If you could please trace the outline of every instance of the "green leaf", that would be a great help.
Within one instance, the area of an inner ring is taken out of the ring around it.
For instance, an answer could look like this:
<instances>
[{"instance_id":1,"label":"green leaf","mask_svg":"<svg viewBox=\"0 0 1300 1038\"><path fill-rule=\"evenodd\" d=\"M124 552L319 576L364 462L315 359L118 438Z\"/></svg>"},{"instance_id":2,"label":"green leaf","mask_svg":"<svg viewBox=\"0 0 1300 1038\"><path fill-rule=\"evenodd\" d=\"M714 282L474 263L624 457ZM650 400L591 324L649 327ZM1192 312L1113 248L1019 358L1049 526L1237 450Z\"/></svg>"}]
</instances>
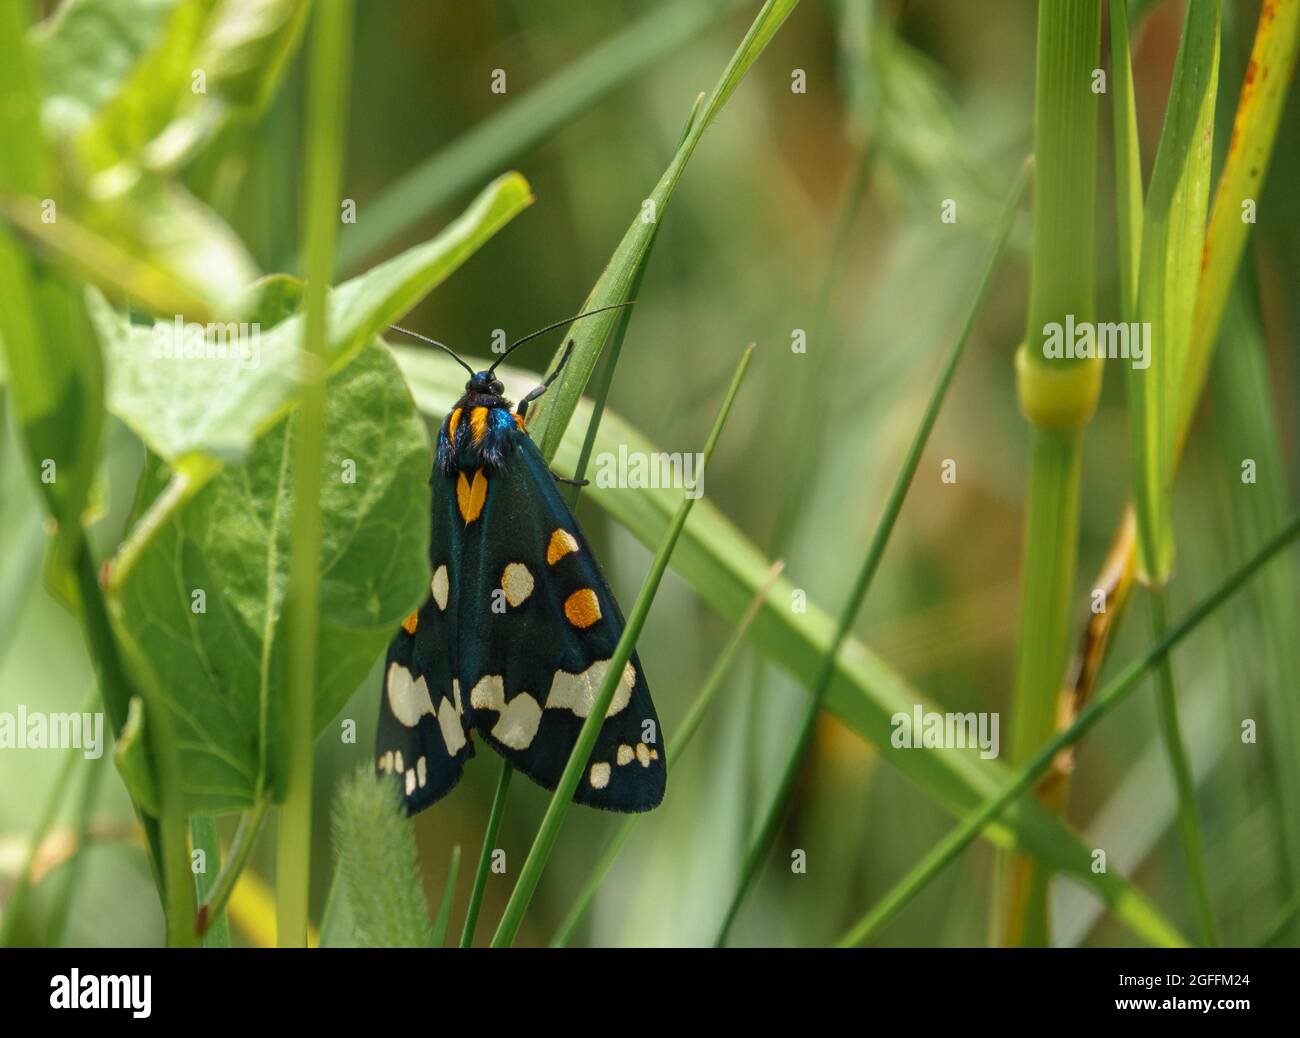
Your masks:
<instances>
[{"instance_id":1,"label":"green leaf","mask_svg":"<svg viewBox=\"0 0 1300 1038\"><path fill-rule=\"evenodd\" d=\"M1213 115L1218 76L1220 0L1191 0L1187 11L1146 205L1137 298L1138 321L1150 326L1150 367L1141 370L1130 365L1128 375L1139 565L1145 579L1158 586L1168 578L1173 564L1172 493L1180 394L1193 330L1193 315L1202 260L1212 156Z\"/></svg>"},{"instance_id":2,"label":"green leaf","mask_svg":"<svg viewBox=\"0 0 1300 1038\"><path fill-rule=\"evenodd\" d=\"M57 137L74 138L82 160L98 172L126 163L157 171L175 169L185 161L231 117L251 118L260 113L282 77L286 61L298 45L309 4L297 0L127 0L77 0L31 36L47 90L43 111L46 128Z\"/></svg>"},{"instance_id":3,"label":"green leaf","mask_svg":"<svg viewBox=\"0 0 1300 1038\"><path fill-rule=\"evenodd\" d=\"M184 792L190 809L214 814L244 808L266 793L278 800L285 776L277 768L283 695L281 611L286 589L290 545L287 513L293 492L289 475L294 418L290 415L265 432L242 463L219 471L199 492L165 511L142 539L132 565L113 579L119 635L131 642L152 669L174 719L180 750ZM427 595L428 476L432 463L427 432L387 350L373 341L348 366L330 377L322 500L321 615L315 730L321 731L366 675L397 624ZM203 591L203 612L197 612L195 591Z\"/></svg>"},{"instance_id":4,"label":"green leaf","mask_svg":"<svg viewBox=\"0 0 1300 1038\"><path fill-rule=\"evenodd\" d=\"M181 0L66 0L51 17L33 27L29 39L44 89L42 120L50 135L65 138L84 128L117 93L140 58L147 53Z\"/></svg>"},{"instance_id":5,"label":"green leaf","mask_svg":"<svg viewBox=\"0 0 1300 1038\"><path fill-rule=\"evenodd\" d=\"M40 206L44 196L3 191L0 207L8 218L44 242L81 275L133 297L159 313L185 313L196 319L235 313L243 291L257 271L247 251L223 221L169 177L232 118L254 117L270 97L299 38L308 5L302 0L187 0L177 2L78 0L31 33L31 43L47 91L42 107L44 128L61 156L63 187L52 195L58 206L53 220Z\"/></svg>"},{"instance_id":6,"label":"green leaf","mask_svg":"<svg viewBox=\"0 0 1300 1038\"><path fill-rule=\"evenodd\" d=\"M926 710L941 709L858 640L849 638L840 653L825 705L945 809L960 817L996 791L1012 772L999 762L981 759L977 751L915 749L901 754L890 747L894 713L910 714L918 702ZM1162 943L1177 931L1122 875L1093 873L1091 851L1064 823L1034 799L1028 798L1012 807L984 831L999 846L1021 849L1090 887L1131 930L1150 941ZM737 623L766 580L772 562L707 499L697 504L674 552L671 566L714 611L731 623ZM777 582L752 623L750 639L759 650L804 684L811 684L834 635L833 616L810 599L803 614L789 609L793 585L783 578ZM673 489L606 489L593 482L583 494L648 547L659 545L683 494ZM443 358L398 346L393 350L422 411L441 420L463 391L463 371ZM660 449L616 414L606 410L595 446L596 452L656 452ZM554 459L557 472L572 475L592 406L583 399ZM499 367L506 391L515 398L536 384L536 374Z\"/></svg>"},{"instance_id":7,"label":"green leaf","mask_svg":"<svg viewBox=\"0 0 1300 1038\"><path fill-rule=\"evenodd\" d=\"M702 109L697 108L673 159L628 229L581 309L585 311L626 301L641 268L645 264L667 204L702 135L757 58L797 4L799 0L768 0L754 21ZM614 323L620 319L618 310L584 319L570 337L576 344L561 378L536 405L530 417L530 431L545 458L553 458ZM565 347L563 342L551 364L557 365Z\"/></svg>"},{"instance_id":8,"label":"green leaf","mask_svg":"<svg viewBox=\"0 0 1300 1038\"><path fill-rule=\"evenodd\" d=\"M257 282L250 321L240 325L227 321L188 330L179 316L150 326L135 326L113 311L98 293L92 293L90 307L110 364L109 409L137 433L151 451L181 469L199 460L197 455L225 462L242 457L264 429L281 418L295 402L303 317L292 313L301 294L300 283L284 275ZM491 183L458 219L436 236L333 290L330 304L328 367L333 372L349 362L360 347L439 285L489 238L532 200L526 180L512 172ZM175 357L177 339L189 342L203 332L197 356ZM274 326L263 332L262 320Z\"/></svg>"}]
</instances>

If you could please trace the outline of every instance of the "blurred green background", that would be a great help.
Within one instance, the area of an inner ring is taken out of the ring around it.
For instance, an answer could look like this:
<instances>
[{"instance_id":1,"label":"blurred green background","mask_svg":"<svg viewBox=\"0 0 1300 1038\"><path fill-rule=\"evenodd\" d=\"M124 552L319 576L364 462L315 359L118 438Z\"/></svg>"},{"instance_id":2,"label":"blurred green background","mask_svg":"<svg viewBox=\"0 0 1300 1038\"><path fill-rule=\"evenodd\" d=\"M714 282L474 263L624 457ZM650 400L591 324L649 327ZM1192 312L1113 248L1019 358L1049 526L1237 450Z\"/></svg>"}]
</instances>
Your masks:
<instances>
[{"instance_id":1,"label":"blurred green background","mask_svg":"<svg viewBox=\"0 0 1300 1038\"><path fill-rule=\"evenodd\" d=\"M664 215L608 405L666 451L698 450L742 346L759 343L753 371L706 480L707 496L823 608L839 608L928 395L940 358L960 328L1004 193L1032 142L1035 5L1015 2L804 0L709 130ZM463 4L384 0L358 4L343 192L357 203L357 225L343 228L340 278L432 235L495 173L517 168L538 199L403 323L481 357L497 328L513 338L576 311L673 152L696 94L712 86L758 6L750 3L523 0ZM1028 436L1015 396L1012 354L1024 331L1026 222L980 320L855 633L915 685L949 709L1000 711L1007 741ZM598 897L580 943L693 945L711 940L733 886L748 828L776 781L807 691L746 649L688 756L673 763L666 804L643 824ZM1300 117L1291 92L1245 278L1263 301L1258 376L1243 389L1217 367L1177 482L1178 572L1170 593L1175 616L1209 589L1266 534L1241 527L1239 459L1264 449L1236 410L1251 391L1280 449L1282 500L1294 498L1300 234ZM952 825L950 817L827 714L774 857L733 932L734 944L817 944L833 939ZM1236 732L1284 678L1257 596L1239 599L1181 649L1175 661L1217 906L1230 942L1252 941L1277 916L1285 863L1275 782L1262 746L1241 747ZM1188 924L1172 797L1149 697L1138 693L1080 747L1067 819L1178 922ZM0 708L79 709L94 681L78 627L40 585L42 513L6 428L0 490ZM398 180L631 25L634 50L675 32L684 38L507 162L381 237L366 222ZM186 182L238 230L262 271L297 271L304 57L300 50L264 118L228 136L187 171ZM107 758L64 940L75 945L159 943L162 917L127 799ZM668 737L723 646L728 629L670 572L638 647ZM1122 379L1110 376L1086 441L1077 617L1129 493ZM981 944L989 938L993 852L979 842L880 934L881 944ZM436 905L454 843L465 849L451 928L457 933L499 764L482 749L457 791L415 821L426 889ZM617 818L573 810L518 939L528 945L549 939ZM0 752L0 894L10 885L61 761L55 752ZM314 919L330 880L329 808L336 783L371 753L379 666L340 716L358 721L358 743L341 745L334 726L318 741ZM1145 164L1158 134L1182 15L1174 2L1135 5L1134 59ZM512 876L490 876L478 939L486 941L548 800L541 788L515 780L500 839ZM589 505L578 513L625 608L639 587L651 553ZM121 532L143 454L130 432L110 424L104 513L94 531L107 551ZM1058 944L1132 942L1081 888L1057 881L1053 894ZM1225 4L1220 139L1225 141L1259 5ZM1099 301L1115 312L1113 191L1107 110L1099 182ZM68 866L71 807L40 854L31 939L37 939ZM232 908L236 943L258 942L256 891L246 886ZM1122 664L1147 644L1140 616L1125 624L1111 659ZM250 870L270 877L274 842L264 832ZM789 873L789 849L807 850L808 875ZM541 345L515 361L541 368L551 347ZM959 200L956 226L939 221L946 198ZM957 461L957 484L939 481L942 460ZM504 96L488 89L496 68L508 75ZM790 349L796 328L808 333L807 354ZM807 93L791 91L794 71L806 72ZM1223 340L1246 350L1241 324Z\"/></svg>"}]
</instances>

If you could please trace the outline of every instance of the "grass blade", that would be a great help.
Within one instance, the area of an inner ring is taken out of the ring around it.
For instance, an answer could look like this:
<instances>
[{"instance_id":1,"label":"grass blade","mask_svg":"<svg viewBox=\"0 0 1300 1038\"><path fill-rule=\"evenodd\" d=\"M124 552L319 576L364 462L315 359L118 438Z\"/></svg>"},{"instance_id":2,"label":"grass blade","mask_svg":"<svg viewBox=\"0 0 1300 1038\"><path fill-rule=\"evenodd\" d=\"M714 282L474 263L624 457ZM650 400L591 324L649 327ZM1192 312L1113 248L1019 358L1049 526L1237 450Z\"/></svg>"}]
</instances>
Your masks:
<instances>
[{"instance_id":1,"label":"grass blade","mask_svg":"<svg viewBox=\"0 0 1300 1038\"><path fill-rule=\"evenodd\" d=\"M444 948L449 925L452 904L461 856L461 847L457 843L452 850L448 874L438 912L435 918L430 938L430 947Z\"/></svg>"},{"instance_id":2,"label":"grass blade","mask_svg":"<svg viewBox=\"0 0 1300 1038\"><path fill-rule=\"evenodd\" d=\"M1219 58L1220 0L1193 0L1188 6L1144 218L1136 316L1151 331L1150 368L1129 365L1128 380L1139 572L1150 585L1149 604L1153 637L1160 639L1166 631L1164 588L1173 564L1172 489L1176 463L1177 409L1190 337L1201 262L1212 155L1212 131ZM1179 826L1202 943L1218 944L1191 771L1180 730L1171 661L1166 656L1156 664L1158 717L1178 795Z\"/></svg>"},{"instance_id":3,"label":"grass blade","mask_svg":"<svg viewBox=\"0 0 1300 1038\"><path fill-rule=\"evenodd\" d=\"M1218 183L1205 240L1205 261L1197 294L1189 348L1185 359L1182 388L1179 398L1179 438L1184 439L1203 389L1230 292L1254 221L1243 219L1243 203L1258 200L1268 168L1300 47L1300 0L1274 0L1261 6L1260 18L1237 108L1229 149Z\"/></svg>"},{"instance_id":4,"label":"grass blade","mask_svg":"<svg viewBox=\"0 0 1300 1038\"><path fill-rule=\"evenodd\" d=\"M666 757L677 761L690 744L704 716L723 683L742 646L750 624L784 567L784 562L778 560L769 570L767 580L757 594L731 636L671 741L666 744ZM635 814L625 818L610 840L575 901L573 906L551 941L551 947L562 947L567 944L627 841L645 815Z\"/></svg>"},{"instance_id":5,"label":"grass blade","mask_svg":"<svg viewBox=\"0 0 1300 1038\"><path fill-rule=\"evenodd\" d=\"M460 939L459 947L471 948L483 897L492 855L503 818L507 794L513 770L509 762L503 760L486 827L482 846Z\"/></svg>"},{"instance_id":6,"label":"grass blade","mask_svg":"<svg viewBox=\"0 0 1300 1038\"><path fill-rule=\"evenodd\" d=\"M694 504L694 498L684 497L651 566L608 667L608 671L576 741L492 941L492 947L507 947L512 943L558 835L561 824L583 773L617 686L652 604L674 548ZM707 467L753 354L752 344L744 352L703 450L702 467Z\"/></svg>"},{"instance_id":7,"label":"grass blade","mask_svg":"<svg viewBox=\"0 0 1300 1038\"><path fill-rule=\"evenodd\" d=\"M1188 7L1145 211L1137 299L1137 319L1151 329L1149 368L1128 367L1134 477L1134 502L1137 519L1139 573L1150 583L1161 586L1168 578L1173 562L1172 494L1178 402L1190 339L1202 254L1212 154L1213 113L1219 61L1220 0L1192 0Z\"/></svg>"},{"instance_id":8,"label":"grass blade","mask_svg":"<svg viewBox=\"0 0 1300 1038\"><path fill-rule=\"evenodd\" d=\"M671 196L702 135L757 58L797 4L799 0L767 0L701 110L694 116L673 159L647 200L654 210L640 209L582 307L583 311L625 302L646 259ZM561 378L539 402L528 426L544 457L553 459L619 312L615 311L584 320L570 337L576 344ZM552 361L552 368L558 363L564 349L562 344ZM647 222L642 214L651 210L653 218Z\"/></svg>"},{"instance_id":9,"label":"grass blade","mask_svg":"<svg viewBox=\"0 0 1300 1038\"><path fill-rule=\"evenodd\" d=\"M817 720L836 669L835 661L849 634L874 577L965 347L997 270L1029 178L1028 162L1014 185L962 329L945 362L893 488L849 596L841 612L831 644L823 658L791 752L757 834L745 858L740 878L714 944L723 946L740 907L774 841L813 734Z\"/></svg>"},{"instance_id":10,"label":"grass blade","mask_svg":"<svg viewBox=\"0 0 1300 1038\"><path fill-rule=\"evenodd\" d=\"M956 829L936 845L889 893L836 943L841 947L861 945L945 868L998 814L1024 792L1047 770L1058 752L1072 745L1136 688L1150 669L1248 582L1252 576L1300 533L1300 515L1296 516L1244 565L1186 615L1182 621L1162 637L1144 656L1132 663L1105 688L1069 727L1055 736L1017 770L1013 779L986 801Z\"/></svg>"}]
</instances>

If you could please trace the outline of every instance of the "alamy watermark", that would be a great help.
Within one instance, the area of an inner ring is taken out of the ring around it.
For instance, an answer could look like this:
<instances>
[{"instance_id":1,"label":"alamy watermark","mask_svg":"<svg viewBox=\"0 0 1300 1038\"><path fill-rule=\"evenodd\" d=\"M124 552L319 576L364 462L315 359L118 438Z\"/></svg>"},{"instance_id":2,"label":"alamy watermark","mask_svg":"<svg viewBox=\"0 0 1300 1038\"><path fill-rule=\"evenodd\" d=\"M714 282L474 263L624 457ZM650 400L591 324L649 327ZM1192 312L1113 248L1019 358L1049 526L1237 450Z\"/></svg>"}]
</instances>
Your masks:
<instances>
[{"instance_id":1,"label":"alamy watermark","mask_svg":"<svg viewBox=\"0 0 1300 1038\"><path fill-rule=\"evenodd\" d=\"M1150 322L1108 323L1077 322L1073 314L1067 314L1064 325L1058 322L1048 322L1043 327L1043 356L1049 359L1124 359L1130 361L1134 369L1147 369L1151 362L1151 327Z\"/></svg>"},{"instance_id":2,"label":"alamy watermark","mask_svg":"<svg viewBox=\"0 0 1300 1038\"><path fill-rule=\"evenodd\" d=\"M229 360L246 369L259 367L260 361L260 323L214 322L205 325L194 322L185 322L178 313L172 323L155 323L151 353L155 359L177 360L184 359Z\"/></svg>"},{"instance_id":3,"label":"alamy watermark","mask_svg":"<svg viewBox=\"0 0 1300 1038\"><path fill-rule=\"evenodd\" d=\"M596 455L594 481L596 486L602 488L661 489L682 489L688 499L697 500L703 495L704 459L702 453L678 452L673 453L629 451L626 445L620 445L617 452L602 452Z\"/></svg>"},{"instance_id":4,"label":"alamy watermark","mask_svg":"<svg viewBox=\"0 0 1300 1038\"><path fill-rule=\"evenodd\" d=\"M891 745L895 748L935 748L954 749L979 748L982 759L998 758L1000 745L1000 715L996 712L943 713L924 710L921 704L915 704L912 713L898 712L891 716Z\"/></svg>"},{"instance_id":5,"label":"alamy watermark","mask_svg":"<svg viewBox=\"0 0 1300 1038\"><path fill-rule=\"evenodd\" d=\"M130 1010L133 1018L142 1019L151 1016L151 975L112 975L82 974L78 968L72 968L68 974L56 974L51 979L50 1007L56 1009L105 1009Z\"/></svg>"},{"instance_id":6,"label":"alamy watermark","mask_svg":"<svg viewBox=\"0 0 1300 1038\"><path fill-rule=\"evenodd\" d=\"M103 732L104 716L102 712L66 713L50 713L28 710L25 704L20 704L16 713L0 712L0 749L82 749L85 759L100 759L104 749Z\"/></svg>"}]
</instances>

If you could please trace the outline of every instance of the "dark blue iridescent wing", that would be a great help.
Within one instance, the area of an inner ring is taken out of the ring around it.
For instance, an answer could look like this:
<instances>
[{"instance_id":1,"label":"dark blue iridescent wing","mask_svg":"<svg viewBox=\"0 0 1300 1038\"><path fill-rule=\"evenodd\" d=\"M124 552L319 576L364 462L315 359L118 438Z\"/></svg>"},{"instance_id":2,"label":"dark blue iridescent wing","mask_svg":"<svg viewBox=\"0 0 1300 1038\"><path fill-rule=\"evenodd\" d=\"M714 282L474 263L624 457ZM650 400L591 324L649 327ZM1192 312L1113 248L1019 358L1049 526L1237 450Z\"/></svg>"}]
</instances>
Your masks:
<instances>
[{"instance_id":1,"label":"dark blue iridescent wing","mask_svg":"<svg viewBox=\"0 0 1300 1038\"><path fill-rule=\"evenodd\" d=\"M423 606L409 617L390 644L385 661L376 743L378 771L396 774L408 811L413 814L446 795L459 782L465 762L475 754L469 734L470 718L463 708L458 684L456 619L460 598L463 525L457 520L454 494L446 477L436 471L432 479L430 558L432 576L430 594Z\"/></svg>"},{"instance_id":2,"label":"dark blue iridescent wing","mask_svg":"<svg viewBox=\"0 0 1300 1038\"><path fill-rule=\"evenodd\" d=\"M515 767L548 789L555 789L624 628L623 617L593 555L538 449L504 408L490 416L495 431L511 440L501 465L493 473L457 473L457 512L463 528L457 634L459 677L465 706L481 736ZM632 655L573 799L597 808L629 812L649 810L662 802L666 780L666 763L659 723L638 656Z\"/></svg>"}]
</instances>

